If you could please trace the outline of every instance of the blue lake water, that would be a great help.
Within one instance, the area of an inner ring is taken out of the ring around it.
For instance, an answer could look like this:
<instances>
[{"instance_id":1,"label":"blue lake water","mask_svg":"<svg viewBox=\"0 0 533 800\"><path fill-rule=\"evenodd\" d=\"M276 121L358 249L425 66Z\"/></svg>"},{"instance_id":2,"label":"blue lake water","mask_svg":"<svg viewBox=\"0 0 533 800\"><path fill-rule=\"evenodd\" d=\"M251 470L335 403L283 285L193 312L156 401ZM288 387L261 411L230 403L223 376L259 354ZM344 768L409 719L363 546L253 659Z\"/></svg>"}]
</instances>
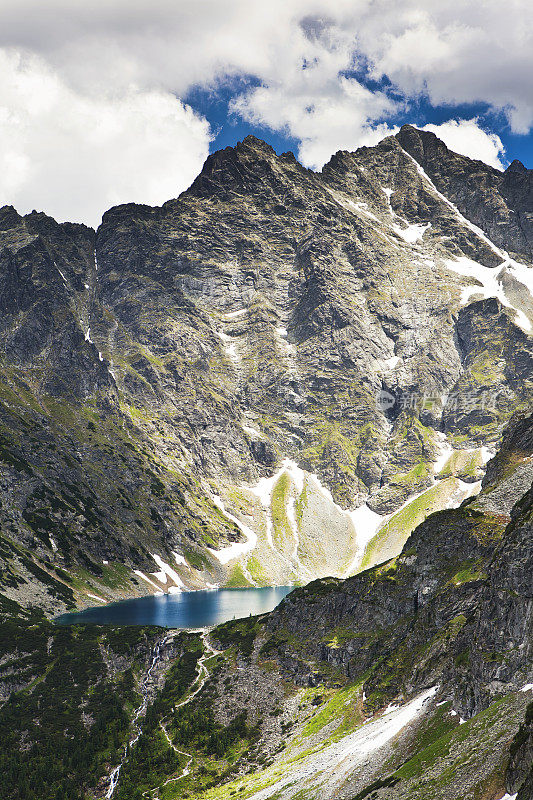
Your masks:
<instances>
[{"instance_id":1,"label":"blue lake water","mask_svg":"<svg viewBox=\"0 0 533 800\"><path fill-rule=\"evenodd\" d=\"M121 601L59 616L55 621L60 624L84 624L89 623L107 625L154 625L171 628L196 628L217 625L232 619L265 613L273 610L294 587L290 586L260 588L206 590L159 596L149 596Z\"/></svg>"}]
</instances>

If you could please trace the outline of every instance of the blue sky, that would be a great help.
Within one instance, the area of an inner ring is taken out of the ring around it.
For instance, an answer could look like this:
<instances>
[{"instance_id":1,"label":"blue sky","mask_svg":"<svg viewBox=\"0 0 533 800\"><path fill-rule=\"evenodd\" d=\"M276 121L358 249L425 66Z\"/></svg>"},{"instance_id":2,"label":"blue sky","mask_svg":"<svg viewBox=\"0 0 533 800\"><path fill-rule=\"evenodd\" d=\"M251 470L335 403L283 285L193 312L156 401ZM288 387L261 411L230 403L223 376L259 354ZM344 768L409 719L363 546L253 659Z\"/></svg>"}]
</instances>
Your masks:
<instances>
[{"instance_id":1,"label":"blue sky","mask_svg":"<svg viewBox=\"0 0 533 800\"><path fill-rule=\"evenodd\" d=\"M291 135L287 129L276 130L244 119L230 109L231 100L245 87L258 84L253 79L247 78L227 86L218 87L214 90L194 87L183 99L194 109L209 121L213 137L209 147L210 153L228 146L233 146L247 135L251 134L268 142L278 154L289 150L298 154L299 140ZM483 129L498 136L502 143L505 151L501 158L504 167L516 158L529 168L533 168L533 133L517 134L512 132L511 127L504 113L493 110L488 103L477 103L440 106L433 106L424 95L409 102L403 113L386 118L391 125L396 126L411 124L421 128L428 124L440 125L451 120L464 120L477 119ZM358 146L354 142L353 150Z\"/></svg>"},{"instance_id":2,"label":"blue sky","mask_svg":"<svg viewBox=\"0 0 533 800\"><path fill-rule=\"evenodd\" d=\"M433 130L452 149L503 169L514 157L533 168L533 30L529 0L378 0L199 0L94 0L89 4L55 0L2 0L0 7L0 204L10 203L23 212L42 209L59 220L81 221L97 226L105 209L125 201L158 205L182 192L198 174L209 152L235 143L251 133L268 141L277 152L292 150L304 166L319 170L335 151L374 144L406 122Z\"/></svg>"}]
</instances>

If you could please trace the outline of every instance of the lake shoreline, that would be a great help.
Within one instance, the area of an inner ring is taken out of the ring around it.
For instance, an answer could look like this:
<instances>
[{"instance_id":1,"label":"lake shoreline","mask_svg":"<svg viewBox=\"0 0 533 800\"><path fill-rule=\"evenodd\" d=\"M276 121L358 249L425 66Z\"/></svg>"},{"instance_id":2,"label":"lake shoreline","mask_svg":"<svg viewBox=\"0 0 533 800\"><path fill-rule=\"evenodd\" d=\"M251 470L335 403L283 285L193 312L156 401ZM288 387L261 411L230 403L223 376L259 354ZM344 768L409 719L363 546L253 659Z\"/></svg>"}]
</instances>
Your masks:
<instances>
[{"instance_id":1,"label":"lake shoreline","mask_svg":"<svg viewBox=\"0 0 533 800\"><path fill-rule=\"evenodd\" d=\"M93 624L111 626L140 626L151 625L168 629L186 630L211 628L233 619L240 619L265 613L272 611L295 587L291 585L253 588L224 587L185 591L179 593L158 595L149 595L139 598L131 598L58 615L52 621L58 625Z\"/></svg>"}]
</instances>

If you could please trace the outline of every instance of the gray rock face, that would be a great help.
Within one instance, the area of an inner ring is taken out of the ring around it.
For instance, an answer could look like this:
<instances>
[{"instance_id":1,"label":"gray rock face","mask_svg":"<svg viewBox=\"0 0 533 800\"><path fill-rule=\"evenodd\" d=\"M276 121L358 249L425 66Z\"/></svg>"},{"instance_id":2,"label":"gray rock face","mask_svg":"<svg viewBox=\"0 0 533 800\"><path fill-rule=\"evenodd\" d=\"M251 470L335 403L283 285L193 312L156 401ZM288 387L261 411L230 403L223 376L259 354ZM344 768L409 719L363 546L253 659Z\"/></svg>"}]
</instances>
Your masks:
<instances>
[{"instance_id":1,"label":"gray rock face","mask_svg":"<svg viewBox=\"0 0 533 800\"><path fill-rule=\"evenodd\" d=\"M406 124L396 136L403 149L416 159L442 193L446 195L470 221L482 228L495 243L520 257L531 260L533 241L533 170L527 169L517 159L503 173L483 163L452 152L433 133L418 130Z\"/></svg>"},{"instance_id":2,"label":"gray rock face","mask_svg":"<svg viewBox=\"0 0 533 800\"><path fill-rule=\"evenodd\" d=\"M530 403L533 311L527 267L505 259L498 246L523 255L528 250L511 224L494 227L492 205L527 206L526 174L515 166L505 176L454 154L420 132L407 128L373 148L337 153L319 174L304 169L290 153L280 156L254 137L210 156L189 190L158 208L130 204L108 210L97 233L79 225L59 224L39 213L21 217L9 206L0 211L0 419L4 419L6 451L0 472L5 499L0 514L11 544L31 548L55 580L58 568L77 575L85 568L99 581L92 591L107 596L154 589L155 554L179 571L179 581L191 587L230 580L233 584L300 581L357 568L355 555L366 532L343 513L363 506L385 517L426 491L430 493L387 534L387 550L374 549L371 564L399 551L416 523L433 509L460 502L479 475L480 463L467 474L453 466L482 445L496 445L511 414ZM287 459L305 471L313 482L318 535L310 527L305 493L276 484L263 507L252 491ZM248 537L251 524L258 548L228 561L219 551ZM446 486L436 468L444 445L453 453ZM131 585L131 570L143 570L147 581ZM334 535L328 533L327 516L335 516ZM320 552L312 552L312 538L320 542Z\"/></svg>"}]
</instances>

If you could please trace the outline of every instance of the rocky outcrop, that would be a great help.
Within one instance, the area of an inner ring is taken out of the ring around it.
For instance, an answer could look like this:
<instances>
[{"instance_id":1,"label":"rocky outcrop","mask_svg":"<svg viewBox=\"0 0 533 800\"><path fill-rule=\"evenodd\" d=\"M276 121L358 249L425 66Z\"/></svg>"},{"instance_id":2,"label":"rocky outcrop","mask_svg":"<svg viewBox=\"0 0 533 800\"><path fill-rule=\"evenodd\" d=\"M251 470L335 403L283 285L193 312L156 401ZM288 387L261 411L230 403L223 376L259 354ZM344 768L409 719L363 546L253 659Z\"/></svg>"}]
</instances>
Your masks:
<instances>
[{"instance_id":1,"label":"rocky outcrop","mask_svg":"<svg viewBox=\"0 0 533 800\"><path fill-rule=\"evenodd\" d=\"M533 243L533 170L527 168L518 160L513 161L506 170L502 172L483 163L452 152L432 132L420 131L406 124L396 136L403 149L416 159L442 193L472 222L480 227L496 244L521 257L531 260Z\"/></svg>"},{"instance_id":2,"label":"rocky outcrop","mask_svg":"<svg viewBox=\"0 0 533 800\"><path fill-rule=\"evenodd\" d=\"M506 692L519 690L530 681L532 632L531 603L533 588L531 520L533 494L530 490L523 494L519 464L532 456L532 416L513 422L498 456L491 462L479 498L464 503L460 509L433 514L414 531L398 558L344 581L317 582L291 593L268 618L266 626L273 634L273 651L279 653L280 662L292 678L306 685L326 676L325 664L337 667L352 681L368 673L364 685L369 705L402 694L407 697L439 682L461 716L473 717ZM507 513L513 473L516 477L514 501L510 518ZM482 511L485 495L491 496L491 509ZM500 481L507 489L496 496L495 486ZM494 509L495 497L500 495L502 506ZM298 648L287 648L286 643L297 640Z\"/></svg>"}]
</instances>

